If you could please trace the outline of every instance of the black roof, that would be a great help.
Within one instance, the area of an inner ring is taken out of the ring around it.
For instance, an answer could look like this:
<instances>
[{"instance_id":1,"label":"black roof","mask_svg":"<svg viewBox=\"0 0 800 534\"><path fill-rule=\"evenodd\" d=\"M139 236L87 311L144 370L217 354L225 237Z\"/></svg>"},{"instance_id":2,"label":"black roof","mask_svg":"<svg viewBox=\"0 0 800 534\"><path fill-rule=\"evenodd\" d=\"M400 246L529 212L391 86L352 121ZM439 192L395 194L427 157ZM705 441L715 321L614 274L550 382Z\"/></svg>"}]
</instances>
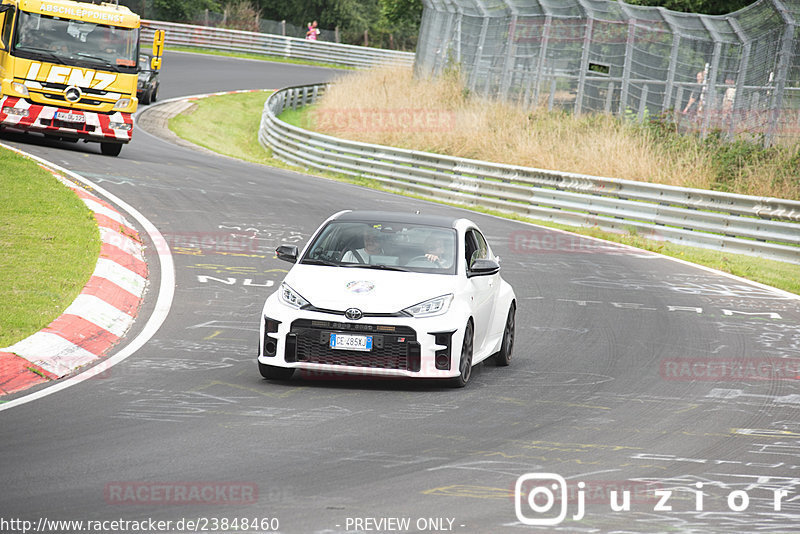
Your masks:
<instances>
[{"instance_id":1,"label":"black roof","mask_svg":"<svg viewBox=\"0 0 800 534\"><path fill-rule=\"evenodd\" d=\"M369 222L412 224L443 227L454 228L456 222L461 218L446 216L421 214L406 212L363 211L349 211L339 215L335 220L340 221Z\"/></svg>"}]
</instances>

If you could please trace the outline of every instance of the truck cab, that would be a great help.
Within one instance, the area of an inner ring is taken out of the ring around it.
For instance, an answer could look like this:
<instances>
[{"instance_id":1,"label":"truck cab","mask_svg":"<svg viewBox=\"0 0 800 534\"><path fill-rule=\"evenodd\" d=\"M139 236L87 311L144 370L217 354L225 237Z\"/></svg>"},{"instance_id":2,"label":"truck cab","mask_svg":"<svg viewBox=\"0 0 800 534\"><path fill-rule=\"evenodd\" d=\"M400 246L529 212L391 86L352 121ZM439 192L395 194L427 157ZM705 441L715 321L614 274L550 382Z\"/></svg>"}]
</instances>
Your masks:
<instances>
[{"instance_id":1,"label":"truck cab","mask_svg":"<svg viewBox=\"0 0 800 534\"><path fill-rule=\"evenodd\" d=\"M126 7L108 3L96 4L66 0L3 0L0 4L0 128L26 132L37 132L49 137L70 141L99 142L103 154L114 156L119 154L123 145L131 141L133 126L132 114L137 110L137 90L140 18Z\"/></svg>"}]
</instances>

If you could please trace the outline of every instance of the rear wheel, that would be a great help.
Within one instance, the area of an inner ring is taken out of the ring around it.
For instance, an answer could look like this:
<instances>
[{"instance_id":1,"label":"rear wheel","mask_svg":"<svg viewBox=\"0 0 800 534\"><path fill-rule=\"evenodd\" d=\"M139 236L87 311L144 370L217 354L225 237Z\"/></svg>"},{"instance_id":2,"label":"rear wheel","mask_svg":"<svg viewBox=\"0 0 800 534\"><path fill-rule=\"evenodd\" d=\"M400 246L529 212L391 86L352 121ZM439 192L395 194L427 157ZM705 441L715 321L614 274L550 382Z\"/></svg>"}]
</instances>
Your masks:
<instances>
[{"instance_id":1,"label":"rear wheel","mask_svg":"<svg viewBox=\"0 0 800 534\"><path fill-rule=\"evenodd\" d=\"M471 322L468 322L465 331L461 354L459 364L459 368L460 374L450 380L450 385L455 388L463 388L470 379L472 367L473 345L473 327Z\"/></svg>"},{"instance_id":2,"label":"rear wheel","mask_svg":"<svg viewBox=\"0 0 800 534\"><path fill-rule=\"evenodd\" d=\"M260 362L258 362L259 371L263 378L275 380L288 380L294 375L294 368L285 368L267 365Z\"/></svg>"},{"instance_id":3,"label":"rear wheel","mask_svg":"<svg viewBox=\"0 0 800 534\"><path fill-rule=\"evenodd\" d=\"M122 147L122 143L107 143L104 142L100 143L101 149L101 153L108 156L112 156L116 157L120 154Z\"/></svg>"},{"instance_id":4,"label":"rear wheel","mask_svg":"<svg viewBox=\"0 0 800 534\"><path fill-rule=\"evenodd\" d=\"M512 302L508 312L507 320L505 325L503 337L500 351L494 356L495 362L497 366L506 366L510 365L513 353L515 329L515 304Z\"/></svg>"}]
</instances>

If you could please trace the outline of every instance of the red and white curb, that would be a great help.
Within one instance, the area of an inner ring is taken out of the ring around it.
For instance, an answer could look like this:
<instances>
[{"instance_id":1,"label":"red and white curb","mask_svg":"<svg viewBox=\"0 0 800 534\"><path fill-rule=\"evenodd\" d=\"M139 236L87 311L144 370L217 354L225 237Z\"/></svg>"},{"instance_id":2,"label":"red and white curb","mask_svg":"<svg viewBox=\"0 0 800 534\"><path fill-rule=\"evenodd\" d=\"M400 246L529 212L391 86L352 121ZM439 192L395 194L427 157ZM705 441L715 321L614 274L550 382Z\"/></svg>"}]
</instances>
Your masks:
<instances>
[{"instance_id":1,"label":"red and white curb","mask_svg":"<svg viewBox=\"0 0 800 534\"><path fill-rule=\"evenodd\" d=\"M100 358L124 336L135 320L146 288L148 271L144 256L144 247L138 234L129 223L114 207L45 166L40 164L79 196L93 213L99 228L101 243L100 254L92 276L78 297L60 316L42 330L9 347L0 349L0 396L20 391L39 383L60 378Z\"/></svg>"}]
</instances>

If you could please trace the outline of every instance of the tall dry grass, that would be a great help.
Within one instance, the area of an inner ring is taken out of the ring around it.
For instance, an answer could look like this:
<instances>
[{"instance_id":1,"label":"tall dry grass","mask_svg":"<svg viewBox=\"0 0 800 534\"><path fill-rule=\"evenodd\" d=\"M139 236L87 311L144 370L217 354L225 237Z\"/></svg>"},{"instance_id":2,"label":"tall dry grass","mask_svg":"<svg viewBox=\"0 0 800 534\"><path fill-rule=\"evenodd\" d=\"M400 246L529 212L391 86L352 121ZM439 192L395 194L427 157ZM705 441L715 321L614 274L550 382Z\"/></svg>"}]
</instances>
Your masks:
<instances>
[{"instance_id":1,"label":"tall dry grass","mask_svg":"<svg viewBox=\"0 0 800 534\"><path fill-rule=\"evenodd\" d=\"M800 198L800 181L760 175L759 165L744 166L728 165L723 171L734 175L720 177L720 165L709 144L696 138L664 134L662 129L646 127L605 114L574 114L538 108L531 110L512 103L469 96L457 72L435 79L420 79L413 76L411 67L380 67L343 76L329 90L311 114L313 125L318 131L350 139L495 162L689 187L726 190L751 194Z\"/></svg>"}]
</instances>

